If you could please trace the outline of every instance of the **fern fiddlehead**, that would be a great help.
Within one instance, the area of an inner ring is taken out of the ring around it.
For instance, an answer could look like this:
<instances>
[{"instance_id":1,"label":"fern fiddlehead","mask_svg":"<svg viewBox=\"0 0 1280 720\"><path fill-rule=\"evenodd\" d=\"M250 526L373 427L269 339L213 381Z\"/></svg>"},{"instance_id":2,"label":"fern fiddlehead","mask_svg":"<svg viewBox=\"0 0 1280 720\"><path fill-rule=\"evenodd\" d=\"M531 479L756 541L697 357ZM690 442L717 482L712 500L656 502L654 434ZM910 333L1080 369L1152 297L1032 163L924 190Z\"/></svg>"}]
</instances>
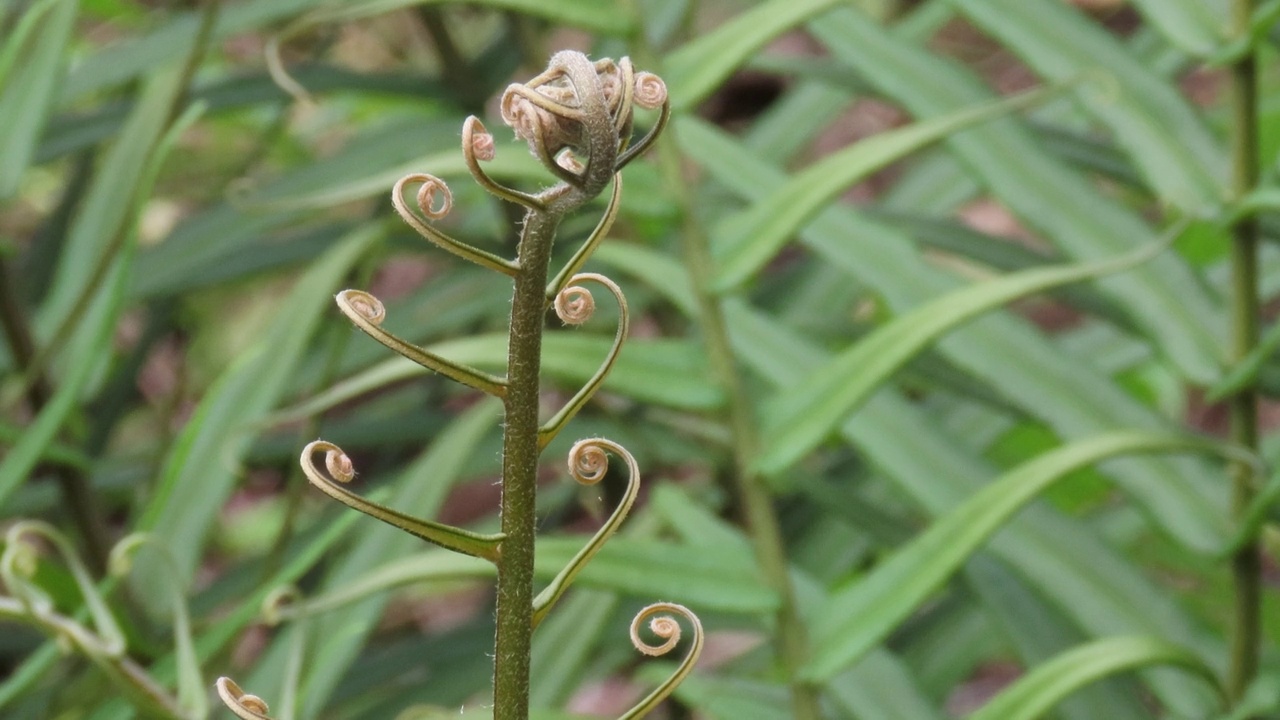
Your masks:
<instances>
[{"instance_id":1,"label":"fern fiddlehead","mask_svg":"<svg viewBox=\"0 0 1280 720\"><path fill-rule=\"evenodd\" d=\"M345 290L336 297L341 311L363 331L388 348L426 368L502 400L505 409L502 466L501 533L485 535L418 518L371 501L344 486L356 476L352 462L335 444L313 441L302 451L301 464L311 483L336 500L436 545L493 562L497 571L497 626L494 651L494 716L499 720L524 720L528 712L530 638L535 627L547 615L583 567L620 526L638 495L640 474L635 460L620 444L599 437L578 442L570 453L570 474L581 483L598 482L608 469L608 453L624 459L630 476L624 497L607 521L535 599L533 590L536 472L540 453L600 388L617 359L629 330L629 312L620 287L602 275L579 272L617 217L621 191L620 170L650 146L666 124L670 111L664 82L653 73L636 72L629 59L594 61L575 51L554 54L546 70L528 82L510 85L500 100L501 117L559 183L532 194L506 186L488 175L481 165L495 157L494 139L479 119L470 116L462 127L462 151L471 177L489 193L526 210L515 260L509 260L452 238L431 224L451 212L453 196L444 180L422 172L403 177L392 189L392 203L399 216L422 237L449 253L514 279L506 377L495 376L439 356L404 340L381 327L387 310L377 298L362 290ZM539 421L540 357L545 313L550 305L566 325L579 325L591 317L596 302L585 283L600 285L613 295L620 311L615 339L600 367L580 390L546 422ZM693 645L675 674L624 716L626 720L641 717L663 700L692 669L702 648L703 631L694 613L679 605L659 603L642 610L631 627L632 642L645 654L666 654L680 639L679 617L694 628ZM595 229L562 269L552 276L549 268L555 235L562 219L598 196L612 184L607 206ZM268 717L263 699L247 694L227 677L217 682L218 695L241 719L262 720ZM635 107L659 111L650 131L636 143L632 142ZM654 647L640 639L639 627L649 619L651 632L667 641ZM278 597L283 604L298 599L288 590ZM405 193L417 184L412 204Z\"/></svg>"}]
</instances>

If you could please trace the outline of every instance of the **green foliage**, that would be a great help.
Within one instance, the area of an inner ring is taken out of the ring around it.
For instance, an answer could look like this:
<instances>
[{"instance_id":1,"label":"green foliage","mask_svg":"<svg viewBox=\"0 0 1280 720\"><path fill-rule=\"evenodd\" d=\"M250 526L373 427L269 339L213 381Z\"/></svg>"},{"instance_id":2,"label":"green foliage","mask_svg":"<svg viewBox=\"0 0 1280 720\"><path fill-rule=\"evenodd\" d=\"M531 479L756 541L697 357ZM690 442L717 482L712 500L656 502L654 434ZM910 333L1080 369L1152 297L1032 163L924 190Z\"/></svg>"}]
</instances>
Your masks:
<instances>
[{"instance_id":1,"label":"green foliage","mask_svg":"<svg viewBox=\"0 0 1280 720\"><path fill-rule=\"evenodd\" d=\"M638 661L625 635L635 611L658 597L699 611L717 662L689 675L656 717L936 720L1266 718L1280 712L1275 588L1256 585L1255 546L1275 562L1280 476L1266 469L1275 458L1269 398L1280 391L1280 331L1264 308L1280 286L1273 240L1278 3L1246 0L205 0L144 6L105 0L18 0L0 9L0 716L114 719L230 717L214 696L251 692L271 701L271 718L487 717L492 702L496 565L506 543L496 484L502 475L514 263L524 210L556 179L508 131L476 187L473 158L457 149L501 123L492 103L511 82L539 74L563 41L596 58L624 56L667 81L672 118L654 150L580 210L560 219L533 323L547 319L534 441L544 460L565 457L580 436L614 452L598 485L564 483L561 462L542 462L535 517L529 718L614 717L669 678L673 664ZM574 276L610 291L584 327L561 327L550 301ZM457 210L440 220L413 214L402 187L423 172L447 182ZM637 138L659 123L657 112L636 114ZM1256 440L1242 420L1264 405Z\"/></svg>"}]
</instances>

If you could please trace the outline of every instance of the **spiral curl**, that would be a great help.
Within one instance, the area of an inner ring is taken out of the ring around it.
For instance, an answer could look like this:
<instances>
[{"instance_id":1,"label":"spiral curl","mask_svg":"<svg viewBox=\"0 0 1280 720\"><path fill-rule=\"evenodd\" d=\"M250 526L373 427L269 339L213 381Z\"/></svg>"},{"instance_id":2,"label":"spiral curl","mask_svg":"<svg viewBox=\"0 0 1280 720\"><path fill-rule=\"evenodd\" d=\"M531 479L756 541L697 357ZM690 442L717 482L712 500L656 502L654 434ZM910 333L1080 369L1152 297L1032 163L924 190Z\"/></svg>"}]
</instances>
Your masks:
<instances>
[{"instance_id":1,"label":"spiral curl","mask_svg":"<svg viewBox=\"0 0 1280 720\"><path fill-rule=\"evenodd\" d=\"M643 654L656 657L669 653L679 644L682 635L680 623L673 615L683 619L691 625L694 635L690 649L676 670L670 677L618 720L636 720L644 716L671 694L679 683L691 673L702 651L705 641L705 632L698 617L685 606L668 602L658 602L643 608L634 618L630 627L630 638L635 648ZM647 619L650 632L664 640L661 644L650 644L640 637L640 629Z\"/></svg>"},{"instance_id":2,"label":"spiral curl","mask_svg":"<svg viewBox=\"0 0 1280 720\"><path fill-rule=\"evenodd\" d=\"M39 569L39 548L32 542L23 537L27 529L16 526L17 532L11 530L6 540L7 545L0 559L0 574L11 595L22 603L28 611L36 615L51 615L55 610L53 599L42 589L32 581Z\"/></svg>"},{"instance_id":3,"label":"spiral curl","mask_svg":"<svg viewBox=\"0 0 1280 720\"><path fill-rule=\"evenodd\" d=\"M443 357L425 348L417 346L382 328L381 324L386 316L385 306L374 296L364 291L349 289L338 293L335 299L342 312L365 333L396 353L422 366L470 387L498 397L506 396L506 379L497 377ZM341 475L341 468L336 468L334 474L335 479Z\"/></svg>"},{"instance_id":4,"label":"spiral curl","mask_svg":"<svg viewBox=\"0 0 1280 720\"><path fill-rule=\"evenodd\" d=\"M347 289L339 293L336 298L339 305L344 311L349 310L374 326L380 326L387 316L385 305L375 296L362 290Z\"/></svg>"},{"instance_id":5,"label":"spiral curl","mask_svg":"<svg viewBox=\"0 0 1280 720\"><path fill-rule=\"evenodd\" d=\"M453 200L451 192L442 179L426 173L411 173L401 178L395 183L391 195L393 207L404 222L426 239L447 251L477 264L511 276L516 274L519 267L510 261L462 242L437 229L428 221L441 219L451 211ZM486 188L502 197L534 207L537 203L529 204L528 197L494 183L480 168L475 153L476 136L485 133L478 120L471 118L463 126L463 152L472 175ZM417 211L412 210L404 196L405 187L412 183L422 183L416 194ZM441 198L437 207L436 198L438 192ZM477 124L480 132L476 132Z\"/></svg>"},{"instance_id":6,"label":"spiral curl","mask_svg":"<svg viewBox=\"0 0 1280 720\"><path fill-rule=\"evenodd\" d=\"M622 76L622 69L611 59L606 58L596 62L595 67L601 83L601 89L611 113L616 115L622 104L624 78ZM623 58L622 63L629 63L628 58Z\"/></svg>"},{"instance_id":7,"label":"spiral curl","mask_svg":"<svg viewBox=\"0 0 1280 720\"><path fill-rule=\"evenodd\" d=\"M453 199L451 191L446 183L438 177L425 173L413 173L403 177L396 183L394 193L402 193L404 188L407 184L417 182L421 184L416 193L415 200L418 209L427 219L437 220L447 216L453 206ZM440 196L440 201L437 207L436 198L438 192Z\"/></svg>"},{"instance_id":8,"label":"spiral curl","mask_svg":"<svg viewBox=\"0 0 1280 720\"><path fill-rule=\"evenodd\" d=\"M556 164L561 168L578 176L585 171L586 166L571 149L566 148L557 155L555 159Z\"/></svg>"},{"instance_id":9,"label":"spiral curl","mask_svg":"<svg viewBox=\"0 0 1280 720\"><path fill-rule=\"evenodd\" d=\"M501 199L522 205L529 209L543 209L545 206L539 198L506 186L496 181L486 173L479 163L492 160L496 155L493 136L479 119L473 115L464 120L462 131L462 147L464 159L473 178L483 189ZM508 274L517 266L499 258L496 263L482 263Z\"/></svg>"},{"instance_id":10,"label":"spiral curl","mask_svg":"<svg viewBox=\"0 0 1280 720\"><path fill-rule=\"evenodd\" d=\"M480 132L472 135L470 148L473 156L478 160L487 162L491 161L495 158L496 154L495 142L493 136L487 132Z\"/></svg>"},{"instance_id":11,"label":"spiral curl","mask_svg":"<svg viewBox=\"0 0 1280 720\"><path fill-rule=\"evenodd\" d=\"M636 73L635 80L634 100L636 105L646 109L657 109L667 102L668 95L667 88L664 81L655 74L647 72Z\"/></svg>"},{"instance_id":12,"label":"spiral curl","mask_svg":"<svg viewBox=\"0 0 1280 720\"><path fill-rule=\"evenodd\" d=\"M629 62L600 61L592 64L581 52L565 51L553 55L546 71L526 83L509 85L500 104L504 121L515 130L517 137L525 140L534 156L556 176L590 196L598 193L610 180L620 152L626 145L630 131L632 110Z\"/></svg>"},{"instance_id":13,"label":"spiral curl","mask_svg":"<svg viewBox=\"0 0 1280 720\"><path fill-rule=\"evenodd\" d=\"M296 586L286 585L273 589L264 599L260 611L264 622L270 626L275 626L289 619L292 606L302 600L302 594Z\"/></svg>"},{"instance_id":14,"label":"spiral curl","mask_svg":"<svg viewBox=\"0 0 1280 720\"><path fill-rule=\"evenodd\" d=\"M599 368L568 402L539 429L539 447L545 447L563 428L566 424L594 395L611 371L629 332L629 310L620 288L607 277L593 273L581 273L571 277L565 287L558 292L553 301L557 314L567 324L579 325L589 319L594 309L594 298L580 283L593 282L604 286L614 296L619 308L619 319L618 328L609 351Z\"/></svg>"},{"instance_id":15,"label":"spiral curl","mask_svg":"<svg viewBox=\"0 0 1280 720\"><path fill-rule=\"evenodd\" d=\"M694 625L696 633L701 634L702 630L700 622L692 612L683 606L673 603L659 602L645 607L633 618L630 628L630 637L634 647L643 654L654 657L667 654L679 644L682 636L682 630L678 621L673 617L661 613L676 613ZM640 635L640 630L645 620L649 620L649 631L665 641L657 645L648 643Z\"/></svg>"},{"instance_id":16,"label":"spiral curl","mask_svg":"<svg viewBox=\"0 0 1280 720\"><path fill-rule=\"evenodd\" d=\"M334 479L343 483L348 483L353 480L356 474L352 460L340 449L335 446L325 453L325 467Z\"/></svg>"},{"instance_id":17,"label":"spiral curl","mask_svg":"<svg viewBox=\"0 0 1280 720\"><path fill-rule=\"evenodd\" d=\"M500 104L500 112L505 123L512 127L517 137L528 142L537 157L543 153L535 144L543 146L552 156L565 147L582 147L584 143L581 115L568 101L576 99L574 91L552 85L513 84L504 92Z\"/></svg>"},{"instance_id":18,"label":"spiral curl","mask_svg":"<svg viewBox=\"0 0 1280 720\"><path fill-rule=\"evenodd\" d=\"M561 290L556 296L553 304L556 314L562 322L568 325L580 325L590 320L594 313L595 307L595 300L590 291L584 287L571 285Z\"/></svg>"},{"instance_id":19,"label":"spiral curl","mask_svg":"<svg viewBox=\"0 0 1280 720\"><path fill-rule=\"evenodd\" d=\"M535 629L567 590L579 573L619 528L629 513L639 493L641 478L639 467L634 458L626 449L617 443L604 438L590 438L578 441L571 449L568 458L569 472L576 481L585 485L594 485L604 478L607 473L609 465L608 453L612 453L624 460L628 470L627 487L618 505L607 520L534 600L533 623Z\"/></svg>"},{"instance_id":20,"label":"spiral curl","mask_svg":"<svg viewBox=\"0 0 1280 720\"><path fill-rule=\"evenodd\" d=\"M261 698L255 695L245 693L241 687L230 678L225 676L218 678L215 684L219 697L230 710L243 720L270 720L268 704Z\"/></svg>"},{"instance_id":21,"label":"spiral curl","mask_svg":"<svg viewBox=\"0 0 1280 720\"><path fill-rule=\"evenodd\" d=\"M567 463L569 471L574 480L583 485L595 485L607 474L609 463L607 454L599 439L590 438L577 441L570 450Z\"/></svg>"},{"instance_id":22,"label":"spiral curl","mask_svg":"<svg viewBox=\"0 0 1280 720\"><path fill-rule=\"evenodd\" d=\"M368 499L344 487L356 474L351 461L339 447L326 441L318 440L308 444L301 453L300 466L311 484L332 498L354 509L426 541L454 551L496 562L500 552L501 541L506 537L502 533L487 535L412 516ZM326 471L321 471L315 464L316 454L324 454Z\"/></svg>"},{"instance_id":23,"label":"spiral curl","mask_svg":"<svg viewBox=\"0 0 1280 720\"><path fill-rule=\"evenodd\" d=\"M499 109L501 117L506 124L513 129L518 138L528 140L541 133L542 121L544 115L550 120L550 115L535 106L525 97L509 89L501 97Z\"/></svg>"}]
</instances>

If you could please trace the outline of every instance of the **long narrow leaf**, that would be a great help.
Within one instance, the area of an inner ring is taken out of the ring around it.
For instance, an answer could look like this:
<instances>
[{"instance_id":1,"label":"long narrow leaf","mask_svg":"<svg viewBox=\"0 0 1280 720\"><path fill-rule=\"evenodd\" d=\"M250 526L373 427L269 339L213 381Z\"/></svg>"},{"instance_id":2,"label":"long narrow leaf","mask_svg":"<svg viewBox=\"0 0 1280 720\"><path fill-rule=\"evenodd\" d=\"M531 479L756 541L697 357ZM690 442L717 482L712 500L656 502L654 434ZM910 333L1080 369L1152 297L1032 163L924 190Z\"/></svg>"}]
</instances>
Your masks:
<instances>
[{"instance_id":1,"label":"long narrow leaf","mask_svg":"<svg viewBox=\"0 0 1280 720\"><path fill-rule=\"evenodd\" d=\"M1051 343L1025 321L997 312L942 339L937 346L940 353L970 375L981 380L1064 438L1079 438L1117 427L1168 428L1169 422L1138 401L1084 357ZM803 242L824 260L876 291L896 312L906 312L954 288L958 281L924 261L909 237L891 227L869 221L850 207L828 207L800 233ZM1164 531L1204 553L1217 552L1228 537L1225 493L1207 483L1207 469L1194 458L1136 458L1111 464L1108 469ZM678 139L683 150L723 185L748 200L762 197L784 182L782 171L757 159L722 132L694 119L677 121ZM1165 266L1166 255L1127 275L1145 274L1151 266ZM1114 250L1112 257L1135 247L1132 236ZM1151 238L1150 231L1141 226L1135 237ZM973 128L962 135L985 133L984 128ZM1110 278L1097 281L1100 286L1111 282Z\"/></svg>"},{"instance_id":2,"label":"long narrow leaf","mask_svg":"<svg viewBox=\"0 0 1280 720\"><path fill-rule=\"evenodd\" d=\"M695 104L708 95L753 54L777 36L817 14L841 4L841 0L772 0L757 5L674 51L668 59L663 74L670 89L673 111L691 111Z\"/></svg>"},{"instance_id":3,"label":"long narrow leaf","mask_svg":"<svg viewBox=\"0 0 1280 720\"><path fill-rule=\"evenodd\" d=\"M1072 649L1037 667L1001 692L978 711L969 716L969 720L1036 720L1052 709L1060 701L1080 688L1107 676L1152 665L1174 665L1202 678L1226 699L1215 672L1186 649L1155 638L1145 637L1117 637L1100 640Z\"/></svg>"},{"instance_id":4,"label":"long narrow leaf","mask_svg":"<svg viewBox=\"0 0 1280 720\"><path fill-rule=\"evenodd\" d=\"M777 253L792 235L819 210L849 186L907 155L970 126L1032 104L1043 98L1043 94L1034 92L1005 100L969 108L878 134L860 141L813 164L792 178L780 189L736 216L713 238L712 246L718 257L719 273L715 284L723 291L740 284L757 272Z\"/></svg>"},{"instance_id":5,"label":"long narrow leaf","mask_svg":"<svg viewBox=\"0 0 1280 720\"><path fill-rule=\"evenodd\" d=\"M1232 449L1217 442L1179 434L1135 432L1113 433L1068 444L1013 469L980 490L860 580L833 595L815 617L814 626L823 631L803 672L808 679L824 682L884 639L1020 508L1069 473L1119 455L1167 452L1201 452L1232 453Z\"/></svg>"},{"instance_id":6,"label":"long narrow leaf","mask_svg":"<svg viewBox=\"0 0 1280 720\"><path fill-rule=\"evenodd\" d=\"M1047 156L1023 124L1010 119L999 119L948 139L947 144L979 179L1029 226L1040 230L1068 256L1082 260L1113 256L1150 241L1154 232L1134 213L1103 195L1087 180ZM809 28L851 72L874 67L874 72L860 73L865 80L921 118L946 113L991 96L971 74L916 45L899 40L867 16L848 7L829 13L821 24L811 23ZM1121 306L1188 378L1201 383L1210 383L1218 376L1219 316L1216 301L1185 262L1170 254L1125 277L1101 281L1098 286Z\"/></svg>"},{"instance_id":7,"label":"long narrow leaf","mask_svg":"<svg viewBox=\"0 0 1280 720\"><path fill-rule=\"evenodd\" d=\"M90 291L97 265L110 261L109 253L118 252L123 243L117 240L129 231L136 217L132 214L138 207L135 197L138 184L142 181L152 152L168 128L171 110L182 89L182 76L178 66L159 69L146 80L120 136L108 150L87 191L80 211L70 229L58 266L39 316L40 324L47 329L65 324L78 306L78 300Z\"/></svg>"},{"instance_id":8,"label":"long narrow leaf","mask_svg":"<svg viewBox=\"0 0 1280 720\"><path fill-rule=\"evenodd\" d=\"M953 2L968 18L1003 41L1040 74L1061 81L1098 68L1120 85L1115 92L1083 92L1086 107L1111 128L1120 144L1128 150L1149 184L1167 201L1192 211L1206 211L1219 206L1226 168L1224 149L1217 143L1178 89L1143 66L1111 33L1087 20L1079 11L1054 0L957 0Z\"/></svg>"},{"instance_id":9,"label":"long narrow leaf","mask_svg":"<svg viewBox=\"0 0 1280 720\"><path fill-rule=\"evenodd\" d=\"M487 7L493 9L514 11L605 34L625 34L630 28L630 15L617 5L616 0L558 0L552 3L541 0L466 0L467 4ZM342 22L360 18L384 14L408 7L456 2L463 0L364 0L321 9L304 18L302 22L308 24Z\"/></svg>"},{"instance_id":10,"label":"long narrow leaf","mask_svg":"<svg viewBox=\"0 0 1280 720\"><path fill-rule=\"evenodd\" d=\"M368 228L357 232L317 261L299 281L276 314L276 319L253 349L226 371L209 391L174 446L163 467L157 487L137 526L139 530L153 532L173 551L183 583L189 582L201 555L206 534L237 478L237 466L252 439L248 431L277 403L283 386L304 352L308 339L330 305L328 300L354 262L382 235L379 228ZM139 582L155 581L162 573L147 571L145 558L140 558ZM160 596L153 588L148 597Z\"/></svg>"},{"instance_id":11,"label":"long narrow leaf","mask_svg":"<svg viewBox=\"0 0 1280 720\"><path fill-rule=\"evenodd\" d=\"M73 360L53 396L0 463L0 505L25 480L79 404L82 393L105 358L97 353L85 353ZM111 335L122 304L128 273L128 261L121 259L113 264L104 284L82 321L82 327L92 334L86 336L98 348L109 348Z\"/></svg>"},{"instance_id":12,"label":"long narrow leaf","mask_svg":"<svg viewBox=\"0 0 1280 720\"><path fill-rule=\"evenodd\" d=\"M1166 590L1147 579L1139 568L1098 538L1095 528L1056 512L1044 504L1033 504L1011 519L989 542L990 552L1016 570L1087 635L1152 634L1193 648L1203 658L1215 657L1221 648L1207 639L1204 630ZM946 431L927 410L886 388L872 397L862 411L852 416L842 427L841 436L883 473L886 479L930 517L939 518L952 511L997 474L997 468L972 449L968 435ZM727 315L735 348L752 369L773 385L795 383L814 371L827 359L826 351L784 326L735 302L728 305ZM1213 707L1198 687L1169 671L1153 670L1143 674L1163 704L1188 717L1204 716ZM1108 462L1108 471L1117 479L1125 476L1116 466L1122 463L1155 463L1155 458ZM663 496L655 493L655 505Z\"/></svg>"},{"instance_id":13,"label":"long narrow leaf","mask_svg":"<svg viewBox=\"0 0 1280 720\"><path fill-rule=\"evenodd\" d=\"M1027 295L1065 284L1087 280L1126 269L1153 256L1149 248L1137 254L1107 262L1027 270L965 288L939 298L884 325L837 357L799 386L782 390L764 411L768 422L763 450L756 467L765 474L775 474L785 469L815 447L837 428L838 424L905 362L936 338L975 316Z\"/></svg>"},{"instance_id":14,"label":"long narrow leaf","mask_svg":"<svg viewBox=\"0 0 1280 720\"><path fill-rule=\"evenodd\" d=\"M1158 28L1171 43L1194 56L1206 58L1214 54L1224 43L1226 22L1222 12L1223 3L1203 0L1134 0L1133 5Z\"/></svg>"},{"instance_id":15,"label":"long narrow leaf","mask_svg":"<svg viewBox=\"0 0 1280 720\"><path fill-rule=\"evenodd\" d=\"M66 50L74 25L78 4L75 0L61 0L52 7L35 4L27 11L35 17L29 33L11 35L5 39L4 54L21 57L21 61L0 78L0 199L10 199L17 191L18 185L35 152L67 60Z\"/></svg>"}]
</instances>

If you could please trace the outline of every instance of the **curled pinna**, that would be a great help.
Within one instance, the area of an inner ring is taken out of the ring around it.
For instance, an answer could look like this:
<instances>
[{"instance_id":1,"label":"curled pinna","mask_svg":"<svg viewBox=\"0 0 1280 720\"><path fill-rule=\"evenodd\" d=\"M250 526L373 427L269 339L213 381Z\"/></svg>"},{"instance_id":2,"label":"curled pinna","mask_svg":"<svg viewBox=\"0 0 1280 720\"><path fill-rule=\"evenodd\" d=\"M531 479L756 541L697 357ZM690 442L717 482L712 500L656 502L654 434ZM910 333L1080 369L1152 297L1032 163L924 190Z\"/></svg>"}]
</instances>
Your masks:
<instances>
[{"instance_id":1,"label":"curled pinna","mask_svg":"<svg viewBox=\"0 0 1280 720\"><path fill-rule=\"evenodd\" d=\"M403 531L432 543L460 553L494 561L498 559L503 534L486 535L415 517L367 499L343 486L355 478L353 461L335 444L318 440L310 443L302 450L300 465L311 484L345 505L398 528ZM316 465L315 458L322 453L324 460L324 471Z\"/></svg>"},{"instance_id":2,"label":"curled pinna","mask_svg":"<svg viewBox=\"0 0 1280 720\"><path fill-rule=\"evenodd\" d=\"M658 602L643 608L633 619L630 629L630 636L633 646L642 653L649 656L659 656L667 654L678 646L682 633L678 618L690 624L693 630L693 638L690 648L673 674L618 720L635 720L644 716L670 695L679 684L693 669L702 651L705 640L705 632L698 617L685 606L668 602ZM663 640L659 645L650 644L641 637L641 629L647 619L651 633Z\"/></svg>"},{"instance_id":3,"label":"curled pinna","mask_svg":"<svg viewBox=\"0 0 1280 720\"><path fill-rule=\"evenodd\" d=\"M224 676L219 678L215 684L219 696L225 705L242 720L273 720L269 715L269 707L263 699L255 695L247 693L232 679Z\"/></svg>"},{"instance_id":4,"label":"curled pinna","mask_svg":"<svg viewBox=\"0 0 1280 720\"><path fill-rule=\"evenodd\" d=\"M622 499L610 517L587 543L553 579L533 601L533 626L537 627L568 588L577 575L621 525L630 511L638 494L640 485L640 472L634 457L621 445L603 438L589 438L577 442L571 449L568 460L568 466L571 476L578 482L585 485L593 485L603 479L608 469L608 452L623 457L628 469L628 483Z\"/></svg>"}]
</instances>

